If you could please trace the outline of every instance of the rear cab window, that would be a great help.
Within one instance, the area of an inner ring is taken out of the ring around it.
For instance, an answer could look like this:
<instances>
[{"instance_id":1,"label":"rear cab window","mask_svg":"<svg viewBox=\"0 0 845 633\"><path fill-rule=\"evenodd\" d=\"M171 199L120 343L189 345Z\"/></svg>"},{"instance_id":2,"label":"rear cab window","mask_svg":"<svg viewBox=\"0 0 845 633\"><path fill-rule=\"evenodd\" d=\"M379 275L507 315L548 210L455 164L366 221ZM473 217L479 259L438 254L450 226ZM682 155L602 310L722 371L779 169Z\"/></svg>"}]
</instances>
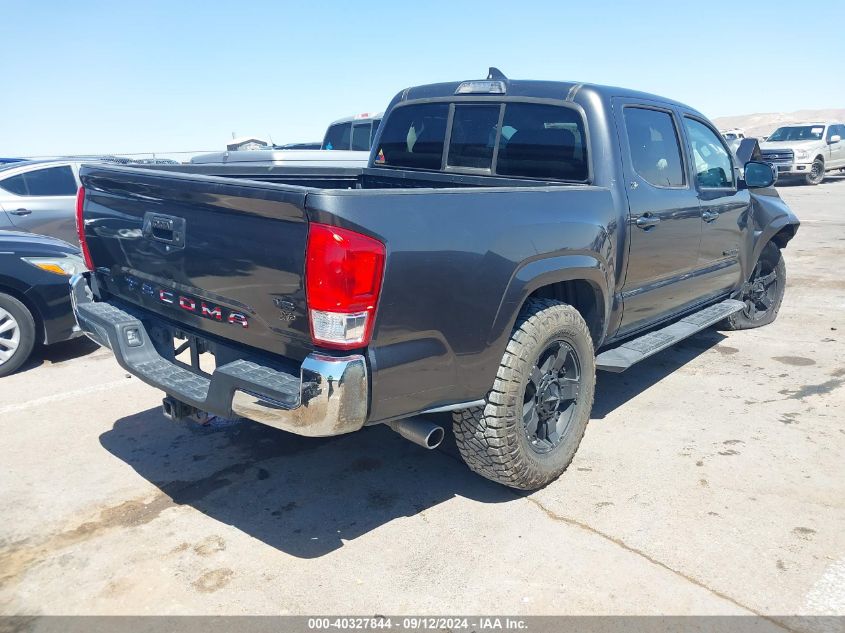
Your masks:
<instances>
[{"instance_id":1,"label":"rear cab window","mask_svg":"<svg viewBox=\"0 0 845 633\"><path fill-rule=\"evenodd\" d=\"M449 107L448 103L430 103L409 106L397 107L386 121L381 137L375 163L383 166L437 170L441 169Z\"/></svg>"},{"instance_id":2,"label":"rear cab window","mask_svg":"<svg viewBox=\"0 0 845 633\"><path fill-rule=\"evenodd\" d=\"M352 126L351 122L348 122L331 125L328 129L324 139L322 149L329 150L349 150L351 145L351 140Z\"/></svg>"},{"instance_id":3,"label":"rear cab window","mask_svg":"<svg viewBox=\"0 0 845 633\"><path fill-rule=\"evenodd\" d=\"M496 175L510 177L573 182L587 182L589 176L587 139L582 114L576 109L568 106L514 101L488 102L467 101L424 103L397 106L385 121L374 160L376 166Z\"/></svg>"},{"instance_id":4,"label":"rear cab window","mask_svg":"<svg viewBox=\"0 0 845 633\"><path fill-rule=\"evenodd\" d=\"M351 149L355 151L368 151L370 147L371 129L372 125L369 121L364 123L354 124L352 128L351 143Z\"/></svg>"}]
</instances>

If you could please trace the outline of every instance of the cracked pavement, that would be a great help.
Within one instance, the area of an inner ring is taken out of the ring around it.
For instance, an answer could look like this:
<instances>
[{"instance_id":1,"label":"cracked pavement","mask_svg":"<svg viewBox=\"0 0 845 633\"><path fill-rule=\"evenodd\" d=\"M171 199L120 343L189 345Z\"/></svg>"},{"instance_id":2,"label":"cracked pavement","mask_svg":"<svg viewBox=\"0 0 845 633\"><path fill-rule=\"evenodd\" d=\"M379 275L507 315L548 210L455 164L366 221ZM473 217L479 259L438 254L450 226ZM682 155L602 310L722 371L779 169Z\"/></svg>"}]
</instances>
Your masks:
<instances>
[{"instance_id":1,"label":"cracked pavement","mask_svg":"<svg viewBox=\"0 0 845 633\"><path fill-rule=\"evenodd\" d=\"M845 614L845 282L840 271L845 255L845 177L832 177L819 187L782 186L780 191L802 220L801 231L786 251L787 296L776 324L754 331L723 333L710 329L620 375L599 374L593 418L571 467L557 482L534 494L518 494L474 476L460 462L453 444L428 453L382 427L331 439L301 438L253 423L173 424L159 414L161 394L125 374L108 353L82 340L51 348L19 374L0 380L0 422L4 438L0 456L0 614L471 614L759 614L777 628L812 630L812 622L785 622L783 615Z\"/></svg>"}]
</instances>

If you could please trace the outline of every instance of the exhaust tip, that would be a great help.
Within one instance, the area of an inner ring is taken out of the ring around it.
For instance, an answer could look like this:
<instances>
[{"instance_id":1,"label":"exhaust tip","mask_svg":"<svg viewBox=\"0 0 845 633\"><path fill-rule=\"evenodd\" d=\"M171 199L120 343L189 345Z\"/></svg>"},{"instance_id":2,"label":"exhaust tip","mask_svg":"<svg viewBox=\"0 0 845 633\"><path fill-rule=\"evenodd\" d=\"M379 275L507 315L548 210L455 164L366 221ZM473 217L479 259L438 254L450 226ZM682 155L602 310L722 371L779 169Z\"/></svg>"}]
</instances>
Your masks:
<instances>
[{"instance_id":1,"label":"exhaust tip","mask_svg":"<svg viewBox=\"0 0 845 633\"><path fill-rule=\"evenodd\" d=\"M389 422L387 424L390 428L406 439L422 447L430 450L438 447L442 442L445 436L445 432L443 427L418 418L407 419Z\"/></svg>"},{"instance_id":2,"label":"exhaust tip","mask_svg":"<svg viewBox=\"0 0 845 633\"><path fill-rule=\"evenodd\" d=\"M436 449L442 442L445 436L445 433L443 427L437 426L427 435L425 442L428 449Z\"/></svg>"}]
</instances>

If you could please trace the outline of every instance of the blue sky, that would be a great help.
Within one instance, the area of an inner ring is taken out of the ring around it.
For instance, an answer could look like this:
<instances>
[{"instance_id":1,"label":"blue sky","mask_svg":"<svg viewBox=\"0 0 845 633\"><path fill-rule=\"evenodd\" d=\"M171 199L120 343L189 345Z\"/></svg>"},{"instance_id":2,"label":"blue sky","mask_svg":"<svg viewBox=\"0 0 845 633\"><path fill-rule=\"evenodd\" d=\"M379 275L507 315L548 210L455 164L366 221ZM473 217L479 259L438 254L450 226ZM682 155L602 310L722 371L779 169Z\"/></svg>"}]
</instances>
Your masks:
<instances>
[{"instance_id":1,"label":"blue sky","mask_svg":"<svg viewBox=\"0 0 845 633\"><path fill-rule=\"evenodd\" d=\"M382 109L397 91L414 84L482 77L493 64L513 78L577 80L625 86L669 96L692 105L710 116L845 106L845 3L838 0L811 8L794 0L675 2L462 1L358 2L144 0L140 2L0 0L0 62L3 96L0 108L0 155L151 152L223 149L230 134L271 136L276 143L319 140L330 120L355 113Z\"/></svg>"}]
</instances>

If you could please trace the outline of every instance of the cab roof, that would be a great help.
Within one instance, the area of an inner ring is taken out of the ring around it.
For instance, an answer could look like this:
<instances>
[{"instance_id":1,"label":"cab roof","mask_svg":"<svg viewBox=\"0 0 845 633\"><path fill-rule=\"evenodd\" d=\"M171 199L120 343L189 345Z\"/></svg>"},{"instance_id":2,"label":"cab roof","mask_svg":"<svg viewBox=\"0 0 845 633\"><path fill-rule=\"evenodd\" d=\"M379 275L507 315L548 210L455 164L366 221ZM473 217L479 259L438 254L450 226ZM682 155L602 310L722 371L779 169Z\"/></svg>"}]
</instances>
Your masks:
<instances>
[{"instance_id":1,"label":"cab roof","mask_svg":"<svg viewBox=\"0 0 845 633\"><path fill-rule=\"evenodd\" d=\"M395 97L394 102L434 99L454 96L458 98L478 96L478 93L457 95L456 92L461 84L472 82L501 81L505 86L505 93L491 96L539 98L572 102L579 93L590 93L604 100L616 97L620 97L659 102L697 112L694 108L677 101L649 93L618 87L574 81L523 80L509 79L492 67L488 78L429 84L406 88Z\"/></svg>"}]
</instances>

